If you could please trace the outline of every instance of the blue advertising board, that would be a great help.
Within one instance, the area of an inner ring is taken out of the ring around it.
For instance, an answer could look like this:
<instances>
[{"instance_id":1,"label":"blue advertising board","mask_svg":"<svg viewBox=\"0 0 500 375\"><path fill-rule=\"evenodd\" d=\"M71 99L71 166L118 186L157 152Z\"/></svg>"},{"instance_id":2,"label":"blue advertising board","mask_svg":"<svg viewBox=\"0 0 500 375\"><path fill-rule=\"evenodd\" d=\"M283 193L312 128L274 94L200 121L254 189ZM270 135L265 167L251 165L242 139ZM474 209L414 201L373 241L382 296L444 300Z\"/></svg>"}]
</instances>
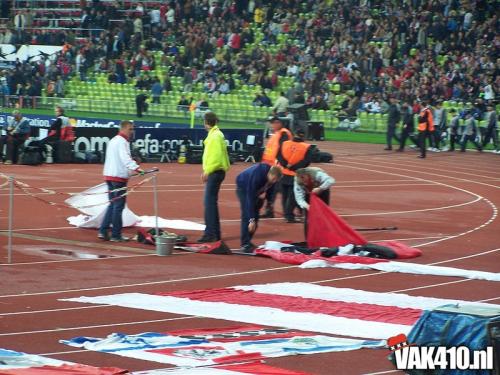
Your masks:
<instances>
[{"instance_id":1,"label":"blue advertising board","mask_svg":"<svg viewBox=\"0 0 500 375\"><path fill-rule=\"evenodd\" d=\"M148 154L156 154L169 149L175 149L186 138L196 145L201 145L207 133L201 125L191 130L187 124L165 123L160 123L134 120L135 128L134 145ZM72 119L75 125L75 151L83 152L96 150L104 151L109 140L118 132L119 120L87 118ZM254 136L256 141L262 140L264 130L254 129L222 129L228 144L233 151L242 150L247 141L247 136ZM37 134L36 128L48 128L55 117L43 115L25 115ZM11 115L3 112L0 115L0 128L4 125Z\"/></svg>"}]
</instances>

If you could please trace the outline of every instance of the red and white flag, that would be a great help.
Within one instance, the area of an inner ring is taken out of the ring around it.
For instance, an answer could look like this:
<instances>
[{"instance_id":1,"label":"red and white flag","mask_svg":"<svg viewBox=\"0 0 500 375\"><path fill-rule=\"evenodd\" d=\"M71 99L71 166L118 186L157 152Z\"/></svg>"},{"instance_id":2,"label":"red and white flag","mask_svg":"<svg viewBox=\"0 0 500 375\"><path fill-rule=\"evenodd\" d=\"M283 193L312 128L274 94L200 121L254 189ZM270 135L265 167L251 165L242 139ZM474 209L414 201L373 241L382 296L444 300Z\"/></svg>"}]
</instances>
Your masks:
<instances>
[{"instance_id":1,"label":"red and white flag","mask_svg":"<svg viewBox=\"0 0 500 375\"><path fill-rule=\"evenodd\" d=\"M250 363L229 365L222 365L210 367L200 368L177 369L153 370L137 372L132 373L132 375L309 375L306 373L283 369L267 365L257 362Z\"/></svg>"},{"instance_id":2,"label":"red and white flag","mask_svg":"<svg viewBox=\"0 0 500 375\"><path fill-rule=\"evenodd\" d=\"M198 316L263 325L363 338L381 339L408 332L424 310L450 304L468 304L485 307L494 305L469 302L457 300L410 296L404 294L371 292L345 288L338 288L305 283L273 283L258 285L239 286L228 288L183 291L153 294L130 293L91 297L72 298L67 301L113 305L132 308Z\"/></svg>"}]
</instances>

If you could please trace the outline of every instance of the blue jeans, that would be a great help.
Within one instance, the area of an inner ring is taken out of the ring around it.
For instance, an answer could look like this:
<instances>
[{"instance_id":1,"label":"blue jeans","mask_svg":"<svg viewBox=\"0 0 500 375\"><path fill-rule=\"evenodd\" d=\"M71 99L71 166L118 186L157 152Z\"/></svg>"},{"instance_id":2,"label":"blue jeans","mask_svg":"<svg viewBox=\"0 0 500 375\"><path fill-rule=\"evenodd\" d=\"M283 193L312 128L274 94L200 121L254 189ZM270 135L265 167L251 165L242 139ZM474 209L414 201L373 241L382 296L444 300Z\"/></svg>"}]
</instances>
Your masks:
<instances>
[{"instance_id":1,"label":"blue jeans","mask_svg":"<svg viewBox=\"0 0 500 375\"><path fill-rule=\"evenodd\" d=\"M218 196L221 184L225 178L225 172L221 170L208 174L208 177L205 188L204 199L204 216L206 228L203 236L219 239L221 238L220 220L218 206Z\"/></svg>"},{"instance_id":2,"label":"blue jeans","mask_svg":"<svg viewBox=\"0 0 500 375\"><path fill-rule=\"evenodd\" d=\"M123 225L122 220L122 213L124 209L126 202L126 196L122 196L126 193L126 188L118 191L112 191L118 189L123 188L128 184L124 182L107 181L108 188L109 192L108 195L110 202L105 215L99 231L102 234L106 234L111 224L112 226L112 232L111 236L114 238L120 238L122 235L122 229Z\"/></svg>"}]
</instances>

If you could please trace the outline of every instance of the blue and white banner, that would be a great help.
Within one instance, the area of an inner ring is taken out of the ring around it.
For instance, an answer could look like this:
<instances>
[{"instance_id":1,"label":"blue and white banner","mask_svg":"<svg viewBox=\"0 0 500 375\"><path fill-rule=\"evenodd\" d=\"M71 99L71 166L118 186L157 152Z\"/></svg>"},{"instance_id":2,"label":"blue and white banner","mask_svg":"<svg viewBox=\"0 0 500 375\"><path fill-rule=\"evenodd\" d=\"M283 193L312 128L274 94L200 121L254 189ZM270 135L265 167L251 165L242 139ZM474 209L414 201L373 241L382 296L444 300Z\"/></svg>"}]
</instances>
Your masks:
<instances>
[{"instance_id":1,"label":"blue and white banner","mask_svg":"<svg viewBox=\"0 0 500 375\"><path fill-rule=\"evenodd\" d=\"M362 348L379 348L385 346L385 341L372 341L351 339L318 335L291 330L275 328L265 328L261 326L241 326L215 329L186 330L167 333L157 333L151 332L135 335L127 335L118 333L112 334L105 338L78 337L60 342L71 346L133 358L152 361L180 366L209 366L217 364L235 363L253 360L302 354L310 354L354 350Z\"/></svg>"}]
</instances>

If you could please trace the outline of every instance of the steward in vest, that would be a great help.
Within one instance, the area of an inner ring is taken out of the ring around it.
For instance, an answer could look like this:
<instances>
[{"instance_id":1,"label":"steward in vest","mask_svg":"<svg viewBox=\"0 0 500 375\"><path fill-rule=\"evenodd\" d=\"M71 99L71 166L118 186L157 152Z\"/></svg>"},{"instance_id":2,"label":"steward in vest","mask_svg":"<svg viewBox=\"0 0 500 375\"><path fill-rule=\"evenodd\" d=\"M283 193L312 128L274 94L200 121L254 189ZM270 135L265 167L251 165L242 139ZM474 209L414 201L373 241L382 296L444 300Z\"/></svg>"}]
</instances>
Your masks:
<instances>
[{"instance_id":1,"label":"steward in vest","mask_svg":"<svg viewBox=\"0 0 500 375\"><path fill-rule=\"evenodd\" d=\"M434 126L432 111L429 106L427 101L422 101L422 108L418 116L418 126L419 138L420 153L419 158L426 158L426 139L429 138L429 142L431 142L431 137L435 129Z\"/></svg>"},{"instance_id":2,"label":"steward in vest","mask_svg":"<svg viewBox=\"0 0 500 375\"><path fill-rule=\"evenodd\" d=\"M64 115L64 109L58 106L55 109L56 119L51 125L49 130L48 137L40 141L40 145L48 144L53 148L54 161L57 162L58 155L59 145L61 141L66 142L72 142L75 140L75 136L73 128L70 123L69 118Z\"/></svg>"},{"instance_id":3,"label":"steward in vest","mask_svg":"<svg viewBox=\"0 0 500 375\"><path fill-rule=\"evenodd\" d=\"M309 166L312 160L312 149L310 144L304 142L305 132L301 129L297 129L294 139L283 142L283 143L277 157L279 163L282 169L283 177L281 181L282 191L282 200L285 219L287 223L294 223L299 222L295 219L294 210L297 206L297 205L294 195L294 179L296 170Z\"/></svg>"},{"instance_id":4,"label":"steward in vest","mask_svg":"<svg viewBox=\"0 0 500 375\"><path fill-rule=\"evenodd\" d=\"M292 139L292 133L286 128L278 117L272 117L269 119L271 131L273 132L266 145L262 158L262 162L272 166L277 165L277 156L283 143L288 140ZM265 213L260 217L265 218L274 218L274 203L278 187L276 184L273 188L268 190L266 194L266 208Z\"/></svg>"}]
</instances>

